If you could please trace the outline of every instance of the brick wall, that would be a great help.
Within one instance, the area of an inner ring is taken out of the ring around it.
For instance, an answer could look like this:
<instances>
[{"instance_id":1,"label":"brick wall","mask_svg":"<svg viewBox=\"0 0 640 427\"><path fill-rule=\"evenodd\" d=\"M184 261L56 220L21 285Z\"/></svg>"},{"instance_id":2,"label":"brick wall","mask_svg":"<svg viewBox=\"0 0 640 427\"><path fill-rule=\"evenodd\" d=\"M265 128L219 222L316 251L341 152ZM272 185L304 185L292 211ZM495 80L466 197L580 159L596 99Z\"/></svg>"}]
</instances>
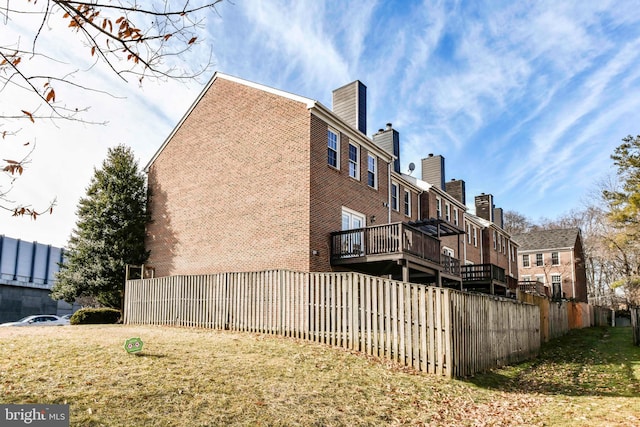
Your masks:
<instances>
[{"instance_id":1,"label":"brick wall","mask_svg":"<svg viewBox=\"0 0 640 427\"><path fill-rule=\"evenodd\" d=\"M342 206L355 211L366 216L366 225L387 224L388 209L385 205L388 200L388 163L384 160L378 157L378 189L367 186L367 156L369 152L365 146L360 146L360 180L349 177L348 155L349 137L339 129L335 129L340 133L340 169L329 166L327 162L327 134L328 124L315 115L311 115L311 152L310 197L310 251L318 251L318 255L311 256L310 271L333 271L330 262L330 232L340 231L342 226ZM372 216L375 216L375 223L371 223Z\"/></svg>"},{"instance_id":2,"label":"brick wall","mask_svg":"<svg viewBox=\"0 0 640 427\"><path fill-rule=\"evenodd\" d=\"M200 102L150 167L149 176L151 223L148 227L147 247L151 252L149 263L155 267L157 275L196 274L229 271L252 271L268 269L291 269L305 271L309 269L309 156L309 112L304 104L240 84L219 78L211 86Z\"/></svg>"},{"instance_id":3,"label":"brick wall","mask_svg":"<svg viewBox=\"0 0 640 427\"><path fill-rule=\"evenodd\" d=\"M467 234L464 235L466 248L466 260L460 260L464 263L465 261L469 261L475 264L479 264L483 263L482 259L481 236L481 230L475 223L469 222L470 226L471 238L471 243L469 243L469 239ZM477 244L474 247L473 232L474 227L476 227ZM466 224L468 223L465 220L465 232L467 229Z\"/></svg>"}]
</instances>

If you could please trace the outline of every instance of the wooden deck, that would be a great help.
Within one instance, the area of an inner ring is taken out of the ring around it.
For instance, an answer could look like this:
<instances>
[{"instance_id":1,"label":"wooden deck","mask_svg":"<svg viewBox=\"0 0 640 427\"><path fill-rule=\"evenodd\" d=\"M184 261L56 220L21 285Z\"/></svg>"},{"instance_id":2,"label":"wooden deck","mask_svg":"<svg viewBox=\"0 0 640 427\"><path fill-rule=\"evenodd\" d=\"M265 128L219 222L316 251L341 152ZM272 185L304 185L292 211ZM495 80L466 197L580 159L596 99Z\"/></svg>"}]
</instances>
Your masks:
<instances>
[{"instance_id":1,"label":"wooden deck","mask_svg":"<svg viewBox=\"0 0 640 427\"><path fill-rule=\"evenodd\" d=\"M415 264L421 264L425 267L456 277L460 277L460 260L441 253L440 240L406 223L393 223L382 225L336 232L331 234L331 261L333 265L347 264L372 263L388 261L396 261L400 259L408 259Z\"/></svg>"}]
</instances>

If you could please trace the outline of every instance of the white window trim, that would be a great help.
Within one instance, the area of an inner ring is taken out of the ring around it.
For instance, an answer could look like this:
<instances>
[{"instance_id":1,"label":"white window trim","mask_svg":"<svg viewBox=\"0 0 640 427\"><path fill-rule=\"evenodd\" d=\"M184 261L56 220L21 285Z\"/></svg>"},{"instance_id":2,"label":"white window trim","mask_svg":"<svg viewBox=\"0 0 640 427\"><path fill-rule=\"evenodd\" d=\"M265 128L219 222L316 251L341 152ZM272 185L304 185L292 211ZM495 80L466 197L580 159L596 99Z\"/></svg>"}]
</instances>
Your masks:
<instances>
[{"instance_id":1,"label":"white window trim","mask_svg":"<svg viewBox=\"0 0 640 427\"><path fill-rule=\"evenodd\" d=\"M528 254L523 254L522 257L522 262L523 268L530 268L531 266L531 262L530 255ZM528 266L527 264L526 266L524 260L525 258L525 256L526 257Z\"/></svg>"},{"instance_id":2,"label":"white window trim","mask_svg":"<svg viewBox=\"0 0 640 427\"><path fill-rule=\"evenodd\" d=\"M398 183L392 181L391 186L390 192L391 208L395 211L399 211L399 199L400 187ZM396 190L396 197L394 202L393 195L393 188L397 189Z\"/></svg>"},{"instance_id":3,"label":"white window trim","mask_svg":"<svg viewBox=\"0 0 640 427\"><path fill-rule=\"evenodd\" d=\"M478 246L478 242L477 229L474 225L473 227L473 243L474 247L476 247Z\"/></svg>"},{"instance_id":4,"label":"white window trim","mask_svg":"<svg viewBox=\"0 0 640 427\"><path fill-rule=\"evenodd\" d=\"M366 215L362 213L346 207L342 205L342 209L341 213L343 214L347 214L353 217L357 217L362 220L363 227L367 227L367 222L366 224L367 219Z\"/></svg>"},{"instance_id":5,"label":"white window trim","mask_svg":"<svg viewBox=\"0 0 640 427\"><path fill-rule=\"evenodd\" d=\"M348 157L349 169L349 175L350 177L359 181L360 179L360 146L357 144L350 142L349 143L349 153ZM350 152L350 148L351 146L355 147L356 151L356 158L355 162L351 160ZM351 173L351 165L354 164L355 170L355 175L354 177Z\"/></svg>"},{"instance_id":6,"label":"white window trim","mask_svg":"<svg viewBox=\"0 0 640 427\"><path fill-rule=\"evenodd\" d=\"M436 215L437 219L440 219L442 216L442 201L440 197L436 197Z\"/></svg>"},{"instance_id":7,"label":"white window trim","mask_svg":"<svg viewBox=\"0 0 640 427\"><path fill-rule=\"evenodd\" d=\"M330 132L336 135L336 165L334 166L328 163L328 156L327 159L327 165L333 168L340 170L340 142L341 144L340 137L340 132L330 127L328 128L327 139L327 149L328 147L328 133Z\"/></svg>"},{"instance_id":8,"label":"white window trim","mask_svg":"<svg viewBox=\"0 0 640 427\"><path fill-rule=\"evenodd\" d=\"M561 264L560 257L560 253L561 252L555 251L551 253L551 261L552 265L557 266L559 266ZM557 263L554 263L553 259L553 255L554 253L557 254Z\"/></svg>"},{"instance_id":9,"label":"white window trim","mask_svg":"<svg viewBox=\"0 0 640 427\"><path fill-rule=\"evenodd\" d=\"M472 243L472 239L471 224L467 222L466 224L467 236L467 243L470 244Z\"/></svg>"},{"instance_id":10,"label":"white window trim","mask_svg":"<svg viewBox=\"0 0 640 427\"><path fill-rule=\"evenodd\" d=\"M453 222L455 226L458 226L459 224L459 213L458 208L454 207L453 210Z\"/></svg>"},{"instance_id":11,"label":"white window trim","mask_svg":"<svg viewBox=\"0 0 640 427\"><path fill-rule=\"evenodd\" d=\"M369 153L367 156L367 185L371 188L377 189L378 187L378 165L377 158L376 156ZM373 172L373 178L374 184L372 187L369 183L369 176L368 176L370 172ZM373 163L374 169L375 170L371 171L370 166L370 160L373 159Z\"/></svg>"},{"instance_id":12,"label":"white window trim","mask_svg":"<svg viewBox=\"0 0 640 427\"><path fill-rule=\"evenodd\" d=\"M405 188L404 192L403 203L403 211L406 216L411 217L411 192ZM407 211L407 207L408 209L408 214ZM408 198L407 200L407 196L408 194ZM408 205L407 203L408 200Z\"/></svg>"}]
</instances>

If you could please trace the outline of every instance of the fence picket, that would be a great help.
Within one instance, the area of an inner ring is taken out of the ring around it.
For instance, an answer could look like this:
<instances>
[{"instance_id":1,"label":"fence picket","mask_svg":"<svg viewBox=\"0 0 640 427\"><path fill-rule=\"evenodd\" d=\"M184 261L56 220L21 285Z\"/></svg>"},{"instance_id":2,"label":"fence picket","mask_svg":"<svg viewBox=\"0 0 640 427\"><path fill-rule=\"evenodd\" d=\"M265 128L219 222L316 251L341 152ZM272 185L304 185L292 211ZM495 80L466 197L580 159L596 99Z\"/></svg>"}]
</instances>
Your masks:
<instances>
[{"instance_id":1,"label":"fence picket","mask_svg":"<svg viewBox=\"0 0 640 427\"><path fill-rule=\"evenodd\" d=\"M513 363L535 355L540 345L540 309L534 305L499 300L493 297L467 294L452 290L407 283L355 273L307 273L272 270L252 273L222 273L204 276L177 276L161 278L131 280L126 283L124 318L126 323L188 326L276 334L338 346L397 361L419 370L445 376L467 376L503 363ZM587 306L579 306L574 313L575 323L595 322L599 314ZM548 321L556 327L549 335L553 336L568 326L566 311L554 308L549 311L549 317L557 316L559 321Z\"/></svg>"}]
</instances>

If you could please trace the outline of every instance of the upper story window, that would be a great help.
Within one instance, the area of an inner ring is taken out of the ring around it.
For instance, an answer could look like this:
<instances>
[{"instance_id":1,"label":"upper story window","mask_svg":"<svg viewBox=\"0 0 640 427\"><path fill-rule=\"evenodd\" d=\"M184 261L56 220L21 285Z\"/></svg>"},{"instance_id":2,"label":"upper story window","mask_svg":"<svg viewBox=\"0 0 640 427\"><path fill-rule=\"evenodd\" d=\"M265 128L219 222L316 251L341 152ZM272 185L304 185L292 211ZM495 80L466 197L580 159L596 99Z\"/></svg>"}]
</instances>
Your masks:
<instances>
[{"instance_id":1,"label":"upper story window","mask_svg":"<svg viewBox=\"0 0 640 427\"><path fill-rule=\"evenodd\" d=\"M399 193L399 187L397 183L392 182L391 185L391 205L392 209L398 211L399 209L399 199L398 201Z\"/></svg>"},{"instance_id":2,"label":"upper story window","mask_svg":"<svg viewBox=\"0 0 640 427\"><path fill-rule=\"evenodd\" d=\"M541 253L537 253L536 256L536 266L543 266L543 254Z\"/></svg>"},{"instance_id":3,"label":"upper story window","mask_svg":"<svg viewBox=\"0 0 640 427\"><path fill-rule=\"evenodd\" d=\"M453 211L453 221L454 225L458 226L459 224L459 212L457 208L454 208Z\"/></svg>"},{"instance_id":4,"label":"upper story window","mask_svg":"<svg viewBox=\"0 0 640 427\"><path fill-rule=\"evenodd\" d=\"M477 247L478 245L477 233L477 229L474 225L473 230L473 243L474 247Z\"/></svg>"},{"instance_id":5,"label":"upper story window","mask_svg":"<svg viewBox=\"0 0 640 427\"><path fill-rule=\"evenodd\" d=\"M522 257L522 261L523 267L530 267L530 259L528 254L523 254Z\"/></svg>"},{"instance_id":6,"label":"upper story window","mask_svg":"<svg viewBox=\"0 0 640 427\"><path fill-rule=\"evenodd\" d=\"M497 247L497 233L494 229L493 234L493 246L494 250L498 250Z\"/></svg>"},{"instance_id":7,"label":"upper story window","mask_svg":"<svg viewBox=\"0 0 640 427\"><path fill-rule=\"evenodd\" d=\"M404 214L408 216L411 216L411 194L409 190L405 190L404 193Z\"/></svg>"},{"instance_id":8,"label":"upper story window","mask_svg":"<svg viewBox=\"0 0 640 427\"><path fill-rule=\"evenodd\" d=\"M438 197L436 197L436 218L438 219L442 217L442 202L440 198Z\"/></svg>"},{"instance_id":9,"label":"upper story window","mask_svg":"<svg viewBox=\"0 0 640 427\"><path fill-rule=\"evenodd\" d=\"M360 176L359 167L359 157L360 159L359 150L359 146L349 143L349 176L355 179L359 180Z\"/></svg>"},{"instance_id":10,"label":"upper story window","mask_svg":"<svg viewBox=\"0 0 640 427\"><path fill-rule=\"evenodd\" d=\"M560 265L559 253L557 252L553 252L551 253L552 265Z\"/></svg>"},{"instance_id":11,"label":"upper story window","mask_svg":"<svg viewBox=\"0 0 640 427\"><path fill-rule=\"evenodd\" d=\"M333 166L331 167L339 168L339 138L338 133L328 128L327 136L328 144L328 165Z\"/></svg>"},{"instance_id":12,"label":"upper story window","mask_svg":"<svg viewBox=\"0 0 640 427\"><path fill-rule=\"evenodd\" d=\"M468 244L471 244L472 240L471 231L471 226L467 221L466 223L467 241Z\"/></svg>"},{"instance_id":13,"label":"upper story window","mask_svg":"<svg viewBox=\"0 0 640 427\"><path fill-rule=\"evenodd\" d=\"M445 220L449 222L451 221L450 210L450 205L447 203L445 203Z\"/></svg>"},{"instance_id":14,"label":"upper story window","mask_svg":"<svg viewBox=\"0 0 640 427\"><path fill-rule=\"evenodd\" d=\"M367 181L369 186L373 188L377 188L377 161L376 157L370 154L368 154L368 179Z\"/></svg>"}]
</instances>

